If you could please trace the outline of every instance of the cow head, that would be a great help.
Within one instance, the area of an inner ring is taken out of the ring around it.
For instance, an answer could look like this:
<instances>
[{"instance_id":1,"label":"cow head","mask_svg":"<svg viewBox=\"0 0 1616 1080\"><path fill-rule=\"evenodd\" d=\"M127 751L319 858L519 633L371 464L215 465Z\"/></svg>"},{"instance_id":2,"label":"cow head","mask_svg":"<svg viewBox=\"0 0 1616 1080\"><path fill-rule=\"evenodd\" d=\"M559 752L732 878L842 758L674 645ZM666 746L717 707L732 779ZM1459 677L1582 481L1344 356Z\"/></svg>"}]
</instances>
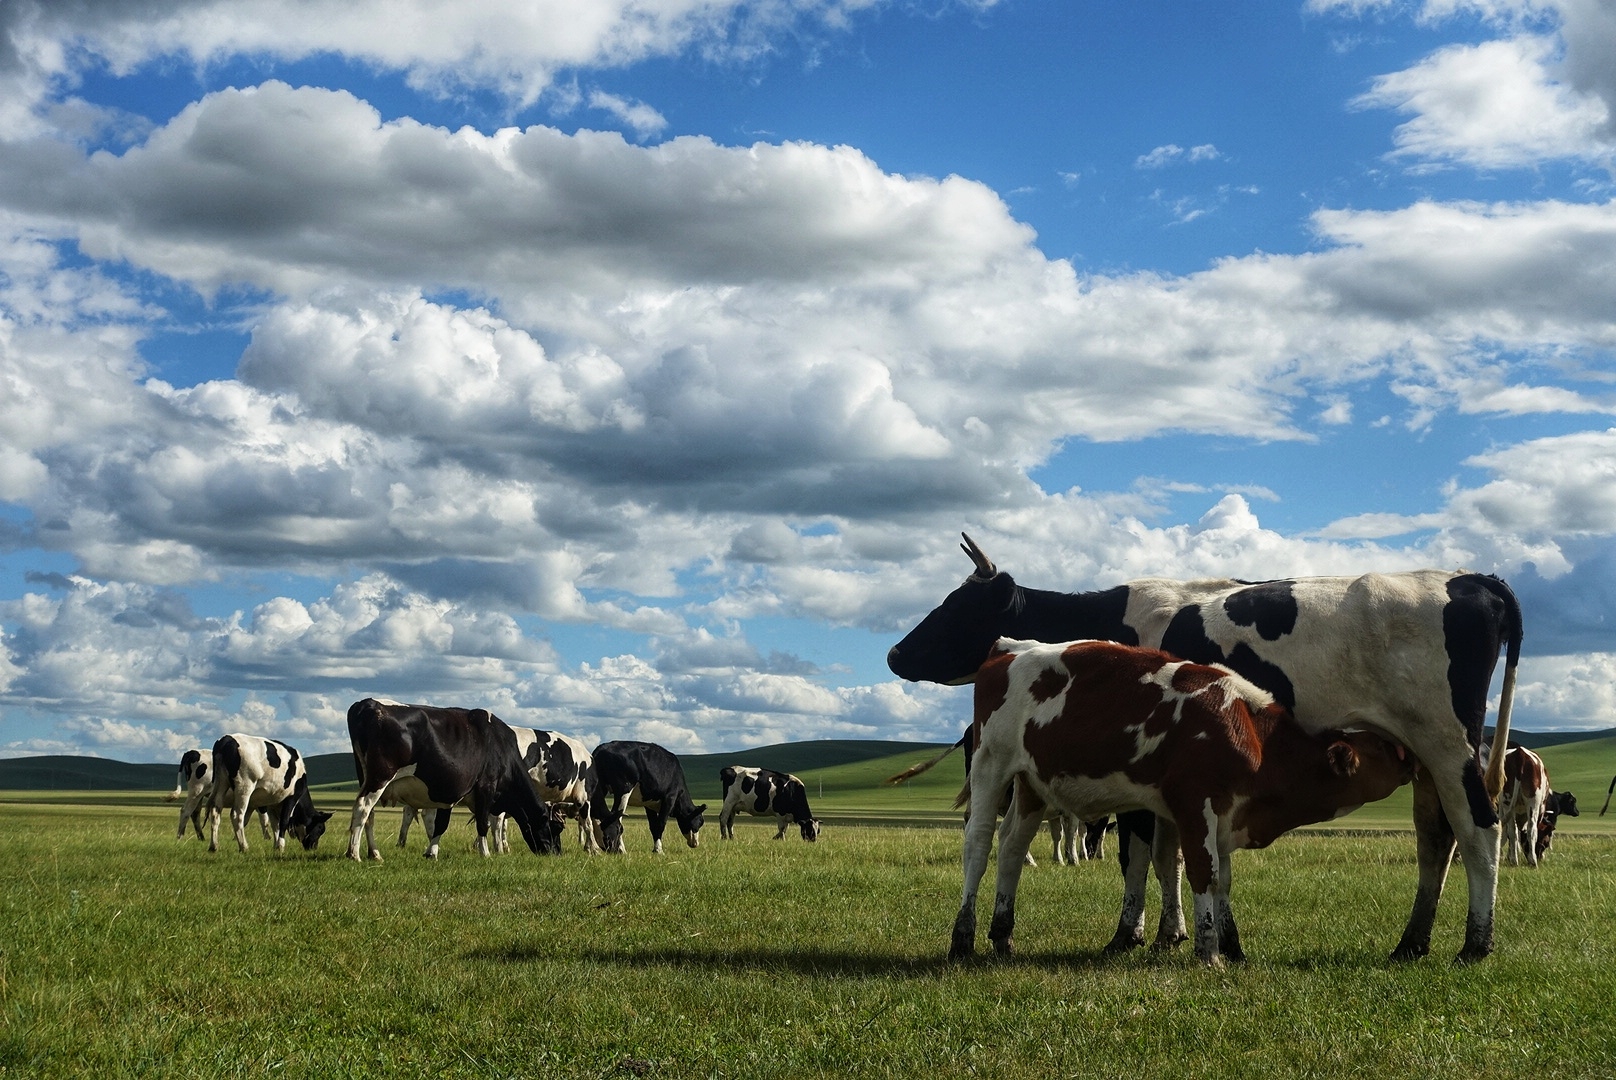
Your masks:
<instances>
[{"instance_id":1,"label":"cow head","mask_svg":"<svg viewBox=\"0 0 1616 1080\"><path fill-rule=\"evenodd\" d=\"M558 823L556 814L549 808L535 800L536 809L519 804L510 814L517 823L530 850L537 854L556 854L560 852L560 836L562 829Z\"/></svg>"},{"instance_id":2,"label":"cow head","mask_svg":"<svg viewBox=\"0 0 1616 1080\"><path fill-rule=\"evenodd\" d=\"M819 819L810 818L799 823L803 839L810 842L818 841L821 831L821 823Z\"/></svg>"},{"instance_id":3,"label":"cow head","mask_svg":"<svg viewBox=\"0 0 1616 1080\"><path fill-rule=\"evenodd\" d=\"M1573 794L1568 791L1562 792L1551 792L1546 805L1556 813L1574 817L1580 816L1576 798Z\"/></svg>"},{"instance_id":4,"label":"cow head","mask_svg":"<svg viewBox=\"0 0 1616 1080\"><path fill-rule=\"evenodd\" d=\"M326 829L326 823L333 816L332 812L312 811L308 819L302 823L293 827L291 831L301 843L305 850L314 850L317 846Z\"/></svg>"},{"instance_id":5,"label":"cow head","mask_svg":"<svg viewBox=\"0 0 1616 1080\"><path fill-rule=\"evenodd\" d=\"M1401 745L1376 733L1360 730L1335 733L1326 751L1329 770L1343 784L1343 804L1359 805L1384 799L1414 778L1415 761Z\"/></svg>"},{"instance_id":6,"label":"cow head","mask_svg":"<svg viewBox=\"0 0 1616 1080\"><path fill-rule=\"evenodd\" d=\"M957 685L971 682L996 640L1008 629L1009 617L1015 614L1020 604L1020 591L1009 574L1001 572L964 533L965 543L961 545L977 569L888 653L887 662L893 673L908 681L923 681Z\"/></svg>"},{"instance_id":7,"label":"cow head","mask_svg":"<svg viewBox=\"0 0 1616 1080\"><path fill-rule=\"evenodd\" d=\"M686 816L680 817L679 824L681 830L691 848L699 847L699 833L704 821L704 813L707 808L706 804L699 804Z\"/></svg>"},{"instance_id":8,"label":"cow head","mask_svg":"<svg viewBox=\"0 0 1616 1080\"><path fill-rule=\"evenodd\" d=\"M624 822L622 814L609 814L597 820L595 826L598 831L598 842L603 852L620 854L625 851L623 840Z\"/></svg>"}]
</instances>

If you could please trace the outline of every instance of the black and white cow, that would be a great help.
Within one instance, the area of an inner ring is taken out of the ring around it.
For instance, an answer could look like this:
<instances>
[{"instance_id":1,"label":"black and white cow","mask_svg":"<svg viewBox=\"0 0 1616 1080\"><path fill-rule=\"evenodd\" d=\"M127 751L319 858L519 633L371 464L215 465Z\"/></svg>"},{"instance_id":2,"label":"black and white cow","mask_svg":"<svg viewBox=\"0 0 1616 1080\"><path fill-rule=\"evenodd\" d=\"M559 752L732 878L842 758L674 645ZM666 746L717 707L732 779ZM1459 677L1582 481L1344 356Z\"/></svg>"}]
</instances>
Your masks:
<instances>
[{"instance_id":1,"label":"black and white cow","mask_svg":"<svg viewBox=\"0 0 1616 1080\"><path fill-rule=\"evenodd\" d=\"M1457 843L1468 881L1469 909L1460 961L1477 961L1492 951L1499 843L1495 801L1502 788L1502 764L1522 639L1521 609L1511 589L1495 576L1434 570L1266 581L1142 579L1101 591L1071 594L1023 588L993 564L967 536L964 547L977 570L888 653L888 667L903 679L955 685L971 682L998 637L1051 641L1102 639L1161 649L1188 661L1223 664L1274 695L1306 729L1316 731L1344 723L1374 726L1404 745L1423 765L1413 795L1420 878L1412 910L1393 959L1411 959L1427 954L1441 890ZM1123 921L1111 946L1124 949L1143 940L1143 859L1130 861ZM1507 654L1492 764L1484 777L1478 762L1490 682L1501 648ZM1157 860L1164 887L1164 932L1183 937L1176 858Z\"/></svg>"},{"instance_id":2,"label":"black and white cow","mask_svg":"<svg viewBox=\"0 0 1616 1080\"><path fill-rule=\"evenodd\" d=\"M600 832L601 846L608 853L623 853L624 806L643 806L653 840L653 852L662 853L662 838L669 814L674 816L690 847L697 848L706 805L693 803L677 756L657 744L632 741L602 742L593 752L597 782L591 799L591 814Z\"/></svg>"},{"instance_id":3,"label":"black and white cow","mask_svg":"<svg viewBox=\"0 0 1616 1080\"><path fill-rule=\"evenodd\" d=\"M210 800L212 817L209 851L218 851L218 834L223 809L229 807L234 835L240 851L247 852L245 820L250 811L273 808L275 813L274 848L283 852L288 832L299 839L306 851L315 849L332 813L315 810L310 796L305 761L296 749L286 744L258 736L235 733L222 736L211 749L214 768Z\"/></svg>"},{"instance_id":4,"label":"black and white cow","mask_svg":"<svg viewBox=\"0 0 1616 1080\"><path fill-rule=\"evenodd\" d=\"M442 811L428 820L431 833L426 857L434 858L448 809L467 799L478 831L478 853L487 856L490 817L503 812L514 817L531 851L541 854L557 851L557 825L534 794L517 749L516 738L507 724L486 710L409 705L366 698L351 705L347 719L359 785L352 816L347 855L358 862L362 835L372 860L382 859L373 836L373 811L385 794L417 809Z\"/></svg>"},{"instance_id":5,"label":"black and white cow","mask_svg":"<svg viewBox=\"0 0 1616 1080\"><path fill-rule=\"evenodd\" d=\"M536 797L552 809L577 819L580 846L587 852L594 853L600 850L595 838L590 806L596 776L592 755L582 742L561 732L511 726ZM507 850L503 817L497 830L499 850Z\"/></svg>"},{"instance_id":6,"label":"black and white cow","mask_svg":"<svg viewBox=\"0 0 1616 1080\"><path fill-rule=\"evenodd\" d=\"M799 826L803 839L812 842L817 840L821 831L821 822L812 816L803 782L797 776L756 767L727 766L719 772L724 796L719 820L721 838L733 839L733 819L738 810L753 816L778 816L778 829L775 839L783 839L789 825L794 823Z\"/></svg>"},{"instance_id":7,"label":"black and white cow","mask_svg":"<svg viewBox=\"0 0 1616 1080\"><path fill-rule=\"evenodd\" d=\"M184 839L187 820L192 824L198 841L204 840L203 819L212 812L211 802L213 759L211 748L193 748L184 753L179 764L175 790L165 796L165 801L185 800L180 811L176 839ZM267 809L257 811L262 834L266 840L273 836Z\"/></svg>"}]
</instances>

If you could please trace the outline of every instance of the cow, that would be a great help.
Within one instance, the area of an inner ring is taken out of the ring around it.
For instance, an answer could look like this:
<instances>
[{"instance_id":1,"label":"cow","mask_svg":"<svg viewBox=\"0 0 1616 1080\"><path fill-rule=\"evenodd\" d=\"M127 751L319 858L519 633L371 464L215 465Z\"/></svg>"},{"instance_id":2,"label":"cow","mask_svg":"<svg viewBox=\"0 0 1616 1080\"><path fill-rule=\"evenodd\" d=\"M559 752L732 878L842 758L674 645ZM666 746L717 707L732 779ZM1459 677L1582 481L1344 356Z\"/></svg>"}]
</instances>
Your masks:
<instances>
[{"instance_id":1,"label":"cow","mask_svg":"<svg viewBox=\"0 0 1616 1080\"><path fill-rule=\"evenodd\" d=\"M598 853L590 809L590 803L596 776L592 756L583 743L562 733L512 725L519 751L536 795L540 801L577 819L579 842L586 852ZM507 850L503 816L496 829L498 850Z\"/></svg>"},{"instance_id":2,"label":"cow","mask_svg":"<svg viewBox=\"0 0 1616 1080\"><path fill-rule=\"evenodd\" d=\"M214 768L210 798L211 830L209 852L217 852L221 813L228 805L234 834L240 852L249 850L244 829L249 811L275 808L274 847L277 852L284 851L288 832L299 839L306 851L315 849L332 813L315 810L310 795L305 761L295 748L271 739L234 732L217 739L211 751Z\"/></svg>"},{"instance_id":3,"label":"cow","mask_svg":"<svg viewBox=\"0 0 1616 1080\"><path fill-rule=\"evenodd\" d=\"M418 810L438 809L425 857L436 858L437 842L449 808L467 799L477 828L476 849L481 856L489 855L488 832L491 815L507 813L516 821L529 848L538 855L557 851L557 828L548 811L536 797L523 767L513 732L501 719L485 709L442 708L365 698L350 705L347 722L359 786L352 813L347 857L359 862L362 835L371 860L382 861L373 834L373 811L386 794Z\"/></svg>"},{"instance_id":4,"label":"cow","mask_svg":"<svg viewBox=\"0 0 1616 1080\"><path fill-rule=\"evenodd\" d=\"M740 766L727 766L719 772L724 796L719 818L721 838L733 839L733 820L737 809L753 816L777 815L778 829L775 839L783 839L789 824L798 824L803 840L816 842L821 832L821 822L812 816L803 782L797 776L756 767Z\"/></svg>"},{"instance_id":5,"label":"cow","mask_svg":"<svg viewBox=\"0 0 1616 1080\"><path fill-rule=\"evenodd\" d=\"M888 667L902 679L956 685L971 682L998 637L1041 640L1104 639L1156 648L1197 663L1222 663L1274 695L1306 729L1317 732L1344 720L1374 726L1409 750L1423 765L1415 781L1413 808L1420 876L1410 916L1391 958L1404 961L1427 955L1438 904L1456 843L1462 853L1470 900L1459 963L1478 962L1493 950L1499 833L1496 809L1522 639L1521 607L1509 586L1497 577L1461 571L1424 570L1353 577L1306 577L1269 581L1140 579L1105 590L1072 594L1022 588L965 535L964 549L977 569L888 653ZM1123 919L1111 948L1127 948L1143 942L1144 861L1129 863ZM1507 653L1491 760L1485 777L1478 762L1490 682L1501 648ZM1163 878L1163 929L1178 906L1177 859L1156 869ZM1182 917L1176 916L1172 934L1182 937ZM1140 912L1136 925L1128 926L1130 908Z\"/></svg>"},{"instance_id":6,"label":"cow","mask_svg":"<svg viewBox=\"0 0 1616 1080\"><path fill-rule=\"evenodd\" d=\"M1086 819L1123 810L1144 809L1176 824L1194 897L1195 954L1208 965L1245 959L1228 899L1232 851L1266 846L1290 829L1337 816L1389 795L1414 777L1414 763L1400 745L1368 729L1306 731L1274 696L1225 667L1191 663L1162 652L1103 640L1048 644L999 639L975 682L973 723L978 738L973 773L959 799L971 806L964 846L964 886L949 956L960 959L974 951L976 895L992 842L1002 790L1007 783L1016 788L1000 849L990 937L998 954L1011 953L1015 897L1025 851L1050 806Z\"/></svg>"},{"instance_id":7,"label":"cow","mask_svg":"<svg viewBox=\"0 0 1616 1080\"><path fill-rule=\"evenodd\" d=\"M1540 757L1530 749L1519 745L1507 748L1504 765L1505 786L1499 802L1498 811L1511 865L1518 865L1523 851L1528 865L1535 868L1537 864L1537 827L1543 815L1549 792L1547 772Z\"/></svg>"},{"instance_id":8,"label":"cow","mask_svg":"<svg viewBox=\"0 0 1616 1080\"><path fill-rule=\"evenodd\" d=\"M193 825L198 842L206 839L202 824L204 815L211 815L211 799L213 756L211 748L193 748L184 753L179 764L175 790L165 796L165 802L185 799L180 812L176 839L184 839L187 820ZM261 809L256 814L265 840L273 837L267 809Z\"/></svg>"},{"instance_id":9,"label":"cow","mask_svg":"<svg viewBox=\"0 0 1616 1080\"><path fill-rule=\"evenodd\" d=\"M707 804L695 804L689 794L682 768L675 754L656 744L632 741L613 741L600 744L592 751L597 780L591 801L591 816L599 829L602 849L610 853L623 853L623 805L643 806L653 840L653 853L662 854L662 838L669 814L674 816L691 849L697 846Z\"/></svg>"},{"instance_id":10,"label":"cow","mask_svg":"<svg viewBox=\"0 0 1616 1080\"><path fill-rule=\"evenodd\" d=\"M1567 816L1581 816L1574 794L1567 792L1551 792L1545 801L1543 813L1539 821L1534 849L1539 864L1552 844L1552 836L1557 826L1558 817L1563 814ZM1523 846L1526 840L1524 829L1521 837Z\"/></svg>"}]
</instances>

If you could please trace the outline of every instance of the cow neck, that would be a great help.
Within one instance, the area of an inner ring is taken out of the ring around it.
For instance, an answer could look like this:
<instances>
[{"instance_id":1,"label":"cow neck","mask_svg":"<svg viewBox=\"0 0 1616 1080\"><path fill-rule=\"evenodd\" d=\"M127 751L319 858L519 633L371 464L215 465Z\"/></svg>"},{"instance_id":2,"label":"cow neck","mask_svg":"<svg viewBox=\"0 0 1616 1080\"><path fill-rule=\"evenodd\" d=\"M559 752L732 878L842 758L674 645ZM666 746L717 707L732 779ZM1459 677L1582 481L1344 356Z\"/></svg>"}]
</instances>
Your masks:
<instances>
[{"instance_id":1,"label":"cow neck","mask_svg":"<svg viewBox=\"0 0 1616 1080\"><path fill-rule=\"evenodd\" d=\"M1138 634L1124 622L1127 592L1126 585L1106 590L1072 593L1028 588L1016 585L1006 612L1006 636L1051 643L1083 639L1108 640L1130 645L1139 645Z\"/></svg>"}]
</instances>

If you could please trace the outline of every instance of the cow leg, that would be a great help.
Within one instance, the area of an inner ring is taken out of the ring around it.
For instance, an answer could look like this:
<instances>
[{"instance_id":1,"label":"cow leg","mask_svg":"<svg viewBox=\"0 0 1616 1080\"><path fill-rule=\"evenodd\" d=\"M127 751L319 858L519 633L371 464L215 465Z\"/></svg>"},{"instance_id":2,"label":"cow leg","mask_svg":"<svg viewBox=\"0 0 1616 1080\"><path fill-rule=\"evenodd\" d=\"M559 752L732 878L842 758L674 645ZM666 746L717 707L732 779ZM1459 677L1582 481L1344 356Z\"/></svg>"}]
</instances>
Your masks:
<instances>
[{"instance_id":1,"label":"cow leg","mask_svg":"<svg viewBox=\"0 0 1616 1080\"><path fill-rule=\"evenodd\" d=\"M1174 947L1187 938L1182 902L1180 844L1178 827L1171 819L1158 818L1152 844L1152 859L1160 886L1162 903L1157 934L1153 947L1159 949Z\"/></svg>"},{"instance_id":2,"label":"cow leg","mask_svg":"<svg viewBox=\"0 0 1616 1080\"><path fill-rule=\"evenodd\" d=\"M1528 806L1528 820L1525 826L1519 832L1519 845L1524 848L1526 864L1533 869L1538 868L1537 847L1538 822L1535 807ZM1517 830L1511 829L1512 839Z\"/></svg>"},{"instance_id":3,"label":"cow leg","mask_svg":"<svg viewBox=\"0 0 1616 1080\"><path fill-rule=\"evenodd\" d=\"M1221 895L1220 885L1225 878L1217 840L1218 822L1209 799L1202 807L1175 805L1174 848L1179 848L1178 838L1181 833L1184 866L1193 894L1194 928L1194 951L1197 959L1213 967L1223 966L1220 944L1222 912L1227 902L1226 893ZM1162 849L1165 819L1158 818L1155 848Z\"/></svg>"},{"instance_id":4,"label":"cow leg","mask_svg":"<svg viewBox=\"0 0 1616 1080\"><path fill-rule=\"evenodd\" d=\"M423 857L429 860L436 860L439 852L439 842L442 836L447 830L450 812L448 808L439 808L429 818L423 810L423 823L427 826L428 840L427 847Z\"/></svg>"},{"instance_id":5,"label":"cow leg","mask_svg":"<svg viewBox=\"0 0 1616 1080\"><path fill-rule=\"evenodd\" d=\"M246 837L245 826L252 791L249 783L237 781L238 794L235 803L231 809L231 821L234 834L239 850L244 853L249 850Z\"/></svg>"},{"instance_id":6,"label":"cow leg","mask_svg":"<svg viewBox=\"0 0 1616 1080\"><path fill-rule=\"evenodd\" d=\"M1217 890L1219 902L1217 906L1219 948L1222 955L1228 962L1243 963L1246 959L1241 943L1231 904L1232 864L1232 853L1219 852Z\"/></svg>"},{"instance_id":7,"label":"cow leg","mask_svg":"<svg viewBox=\"0 0 1616 1080\"><path fill-rule=\"evenodd\" d=\"M1437 908L1455 846L1455 837L1443 812L1435 784L1427 769L1421 768L1416 775L1413 787L1413 822L1416 834L1419 880L1413 908L1401 940L1391 955L1393 961L1407 961L1427 955Z\"/></svg>"},{"instance_id":8,"label":"cow leg","mask_svg":"<svg viewBox=\"0 0 1616 1080\"><path fill-rule=\"evenodd\" d=\"M210 834L209 849L210 853L218 851L218 839L220 824L222 817L220 807L210 805L208 813Z\"/></svg>"},{"instance_id":9,"label":"cow leg","mask_svg":"<svg viewBox=\"0 0 1616 1080\"><path fill-rule=\"evenodd\" d=\"M991 787L993 794L987 794L990 786L980 782L972 785L970 804L965 823L962 857L963 882L961 903L954 926L949 954L951 960L964 959L974 953L976 925L976 901L981 879L984 874L992 847L997 817L997 784Z\"/></svg>"},{"instance_id":10,"label":"cow leg","mask_svg":"<svg viewBox=\"0 0 1616 1080\"><path fill-rule=\"evenodd\" d=\"M1057 865L1066 865L1065 850L1063 846L1063 819L1059 814L1047 820L1051 837L1053 850L1052 857Z\"/></svg>"},{"instance_id":11,"label":"cow leg","mask_svg":"<svg viewBox=\"0 0 1616 1080\"><path fill-rule=\"evenodd\" d=\"M1124 881L1124 892L1118 926L1113 938L1105 947L1105 952L1121 952L1144 944L1145 895L1154 830L1159 822L1148 810L1118 814L1118 857Z\"/></svg>"},{"instance_id":12,"label":"cow leg","mask_svg":"<svg viewBox=\"0 0 1616 1080\"><path fill-rule=\"evenodd\" d=\"M1018 781L1006 821L1006 828L1001 831L1001 844L997 864L994 911L988 935L997 955L1004 956L1012 955L1015 899L1026 852L1039 830L1045 814L1045 804L1024 782Z\"/></svg>"},{"instance_id":13,"label":"cow leg","mask_svg":"<svg viewBox=\"0 0 1616 1080\"><path fill-rule=\"evenodd\" d=\"M650 832L653 838L653 854L663 854L662 839L667 819L666 813L661 811L653 811L647 808L646 816Z\"/></svg>"},{"instance_id":14,"label":"cow leg","mask_svg":"<svg viewBox=\"0 0 1616 1080\"><path fill-rule=\"evenodd\" d=\"M1064 847L1067 864L1074 866L1083 859L1082 825L1075 815L1062 814L1061 819L1064 838Z\"/></svg>"},{"instance_id":15,"label":"cow leg","mask_svg":"<svg viewBox=\"0 0 1616 1080\"><path fill-rule=\"evenodd\" d=\"M259 822L264 839L268 840L272 837L272 832L267 811L261 810L258 812ZM283 827L282 833L285 832Z\"/></svg>"},{"instance_id":16,"label":"cow leg","mask_svg":"<svg viewBox=\"0 0 1616 1080\"><path fill-rule=\"evenodd\" d=\"M774 839L783 841L788 827L791 822L790 818L786 816L782 816L778 818L779 824L778 830Z\"/></svg>"},{"instance_id":17,"label":"cow leg","mask_svg":"<svg viewBox=\"0 0 1616 1080\"><path fill-rule=\"evenodd\" d=\"M186 832L186 826L188 819L195 829L199 841L205 839L201 823L202 801L202 793L195 793L188 796L180 812L178 826L177 839L184 839Z\"/></svg>"},{"instance_id":18,"label":"cow leg","mask_svg":"<svg viewBox=\"0 0 1616 1080\"><path fill-rule=\"evenodd\" d=\"M373 812L382 797L387 784L383 783L372 791L361 790L356 798L352 813L347 858L360 862L361 838L366 841L369 858L379 862L382 856L375 844L371 825Z\"/></svg>"},{"instance_id":19,"label":"cow leg","mask_svg":"<svg viewBox=\"0 0 1616 1080\"><path fill-rule=\"evenodd\" d=\"M404 805L401 811L401 823L396 846L400 848L406 847L408 833L416 815L415 807Z\"/></svg>"},{"instance_id":20,"label":"cow leg","mask_svg":"<svg viewBox=\"0 0 1616 1080\"><path fill-rule=\"evenodd\" d=\"M720 812L719 822L721 839L733 839L733 828L734 808L727 804Z\"/></svg>"},{"instance_id":21,"label":"cow leg","mask_svg":"<svg viewBox=\"0 0 1616 1080\"><path fill-rule=\"evenodd\" d=\"M490 824L493 834L493 848L495 852L502 854L508 854L510 849L508 841L507 814L497 814L492 816Z\"/></svg>"}]
</instances>

